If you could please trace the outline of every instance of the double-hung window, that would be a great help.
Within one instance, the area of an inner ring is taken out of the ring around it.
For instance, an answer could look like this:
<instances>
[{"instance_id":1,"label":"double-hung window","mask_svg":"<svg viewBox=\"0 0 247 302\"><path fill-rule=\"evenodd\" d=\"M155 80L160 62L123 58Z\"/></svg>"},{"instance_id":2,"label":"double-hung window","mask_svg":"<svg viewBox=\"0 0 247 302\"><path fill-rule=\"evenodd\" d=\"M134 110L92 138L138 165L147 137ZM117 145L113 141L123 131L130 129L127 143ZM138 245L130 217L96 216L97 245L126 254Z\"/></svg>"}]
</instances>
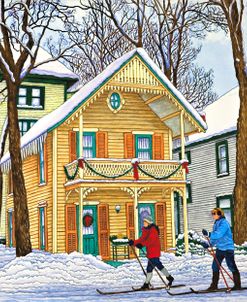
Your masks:
<instances>
[{"instance_id":1,"label":"double-hung window","mask_svg":"<svg viewBox=\"0 0 247 302\"><path fill-rule=\"evenodd\" d=\"M45 184L47 181L47 163L46 149L46 145L45 142L42 146L38 155L39 157L39 184Z\"/></svg>"},{"instance_id":2,"label":"double-hung window","mask_svg":"<svg viewBox=\"0 0 247 302\"><path fill-rule=\"evenodd\" d=\"M36 120L29 120L19 119L19 127L21 136L22 136L35 124Z\"/></svg>"},{"instance_id":3,"label":"double-hung window","mask_svg":"<svg viewBox=\"0 0 247 302\"><path fill-rule=\"evenodd\" d=\"M84 132L83 135L83 157L88 158L95 158L96 156L96 133L94 132ZM77 132L77 140L76 138L77 144L77 157L79 157L79 132Z\"/></svg>"},{"instance_id":4,"label":"double-hung window","mask_svg":"<svg viewBox=\"0 0 247 302\"><path fill-rule=\"evenodd\" d=\"M17 107L20 109L30 109L28 108L37 109L44 109L44 99L45 87L35 86L20 86L18 94L17 103Z\"/></svg>"},{"instance_id":5,"label":"double-hung window","mask_svg":"<svg viewBox=\"0 0 247 302\"><path fill-rule=\"evenodd\" d=\"M140 159L148 160L152 159L152 135L147 135L141 134L135 136L135 156Z\"/></svg>"},{"instance_id":6,"label":"double-hung window","mask_svg":"<svg viewBox=\"0 0 247 302\"><path fill-rule=\"evenodd\" d=\"M39 234L39 238L40 248L41 250L45 250L46 248L46 222L45 211L45 207L40 207L39 210L39 227L40 225Z\"/></svg>"},{"instance_id":7,"label":"double-hung window","mask_svg":"<svg viewBox=\"0 0 247 302\"><path fill-rule=\"evenodd\" d=\"M228 150L228 146L227 141L223 141L216 144L216 152L217 170L217 175L220 176L225 176L229 174L229 163Z\"/></svg>"},{"instance_id":8,"label":"double-hung window","mask_svg":"<svg viewBox=\"0 0 247 302\"><path fill-rule=\"evenodd\" d=\"M8 233L9 237L9 247L13 247L13 235L14 237L13 230L13 212L11 211L9 212L8 213L8 227L9 235Z\"/></svg>"}]
</instances>

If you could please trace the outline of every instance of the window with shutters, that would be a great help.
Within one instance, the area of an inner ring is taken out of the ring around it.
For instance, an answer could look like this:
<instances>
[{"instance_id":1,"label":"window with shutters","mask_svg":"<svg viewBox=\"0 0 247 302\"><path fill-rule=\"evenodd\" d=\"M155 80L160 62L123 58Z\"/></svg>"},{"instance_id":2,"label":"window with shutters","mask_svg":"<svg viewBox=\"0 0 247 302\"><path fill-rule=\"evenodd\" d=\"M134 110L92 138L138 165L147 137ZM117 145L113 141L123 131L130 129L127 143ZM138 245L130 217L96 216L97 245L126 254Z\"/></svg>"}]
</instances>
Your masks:
<instances>
[{"instance_id":1,"label":"window with shutters","mask_svg":"<svg viewBox=\"0 0 247 302\"><path fill-rule=\"evenodd\" d=\"M140 159L148 160L152 159L152 135L149 135L139 134L135 136L135 157L139 158Z\"/></svg>"},{"instance_id":2,"label":"window with shutters","mask_svg":"<svg viewBox=\"0 0 247 302\"><path fill-rule=\"evenodd\" d=\"M94 132L84 132L83 135L83 156L86 158L95 158L96 156L96 133ZM79 157L79 132L77 132L76 147L77 145L77 157Z\"/></svg>"}]
</instances>

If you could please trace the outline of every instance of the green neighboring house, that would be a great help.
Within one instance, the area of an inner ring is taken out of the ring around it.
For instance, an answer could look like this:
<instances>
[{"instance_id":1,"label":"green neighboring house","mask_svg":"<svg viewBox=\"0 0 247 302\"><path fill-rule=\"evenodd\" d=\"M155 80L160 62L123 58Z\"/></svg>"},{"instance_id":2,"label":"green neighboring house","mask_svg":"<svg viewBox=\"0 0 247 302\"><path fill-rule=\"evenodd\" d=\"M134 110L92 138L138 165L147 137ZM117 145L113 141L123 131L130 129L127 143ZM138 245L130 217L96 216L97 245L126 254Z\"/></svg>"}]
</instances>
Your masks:
<instances>
[{"instance_id":1,"label":"green neighboring house","mask_svg":"<svg viewBox=\"0 0 247 302\"><path fill-rule=\"evenodd\" d=\"M59 61L54 61L39 66L30 73L23 82L19 89L19 94L17 102L18 110L19 124L21 135L24 135L38 119L51 112L65 102L71 94L67 95L68 89L72 87L78 80L78 76L75 74ZM0 149L7 122L7 102L5 101L0 103ZM3 241L5 237L5 200L3 200L3 205L0 219L0 241ZM43 49L41 47L38 53L37 61L40 62L51 58L49 54ZM0 82L0 89L4 88L5 82ZM6 180L4 180L4 190L7 190L6 185ZM6 144L6 151L8 147L8 141ZM2 80L2 76L0 73L0 77Z\"/></svg>"}]
</instances>

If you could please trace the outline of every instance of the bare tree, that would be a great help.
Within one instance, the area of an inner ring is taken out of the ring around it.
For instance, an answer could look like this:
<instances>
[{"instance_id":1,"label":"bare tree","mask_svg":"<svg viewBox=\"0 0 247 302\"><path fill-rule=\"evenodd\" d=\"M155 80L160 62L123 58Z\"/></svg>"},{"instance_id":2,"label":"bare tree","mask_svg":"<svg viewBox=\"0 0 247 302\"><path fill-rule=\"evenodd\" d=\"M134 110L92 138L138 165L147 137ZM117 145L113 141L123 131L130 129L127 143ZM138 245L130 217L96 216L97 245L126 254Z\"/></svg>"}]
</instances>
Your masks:
<instances>
[{"instance_id":1,"label":"bare tree","mask_svg":"<svg viewBox=\"0 0 247 302\"><path fill-rule=\"evenodd\" d=\"M71 7L62 4L60 0L46 0L4 1L2 0L0 4L0 36L1 40L0 49L0 69L3 75L7 90L7 107L9 147L13 185L15 225L16 251L16 256L23 256L32 251L29 229L29 217L27 203L27 197L22 167L22 163L20 145L20 134L18 122L18 114L16 100L18 93L19 86L31 70L44 63L46 63L50 60L37 63L38 50L42 44L46 44L53 53L54 57L50 59L51 61L59 59L72 46L65 43L65 35L68 30L72 32L77 29L73 15L75 7Z\"/></svg>"},{"instance_id":2,"label":"bare tree","mask_svg":"<svg viewBox=\"0 0 247 302\"><path fill-rule=\"evenodd\" d=\"M126 45L128 46L121 49L120 55L124 53L131 47L143 47L171 81L188 99L194 107L201 108L215 100L218 96L212 91L213 79L213 70L208 71L198 66L194 63L202 47L194 47L192 41L194 37L204 39L206 31L215 30L215 26L210 22L200 17L202 7L190 0L173 1L169 0L127 0L123 1L113 0L89 0L87 4L82 4L83 8L88 11L90 15L100 16L104 19L104 23L109 25L107 35L115 34L114 38L118 37L122 35L121 46ZM97 52L96 56L92 56L92 49L91 44L80 43L82 54L78 53L79 57L84 58L86 49L89 54L88 57L94 58L101 55L100 51ZM94 26L93 37L97 36L100 28L94 17ZM102 70L95 67L95 60L93 59L94 65L89 60L85 61L98 73ZM116 52L113 57L110 51L104 48L109 55L110 59L109 64L117 56ZM222 19L219 12L216 14ZM82 27L87 28L86 23ZM204 89L200 90L203 85Z\"/></svg>"},{"instance_id":3,"label":"bare tree","mask_svg":"<svg viewBox=\"0 0 247 302\"><path fill-rule=\"evenodd\" d=\"M77 44L77 47L74 47L69 54L64 57L65 59L76 73L80 75L81 81L83 84L94 78L99 73L103 71L111 62L133 47L131 43L123 37L119 30L115 28L110 19L106 17L103 11L103 7L97 7L97 9L91 9L86 15L82 17L80 31L76 32L70 34L70 40ZM96 5L95 3L91 3L92 7Z\"/></svg>"},{"instance_id":4,"label":"bare tree","mask_svg":"<svg viewBox=\"0 0 247 302\"><path fill-rule=\"evenodd\" d=\"M239 116L237 124L237 147L236 170L236 179L234 191L234 239L237 244L241 244L247 240L247 230L246 226L247 216L247 162L246 158L247 142L247 77L247 49L245 48L247 44L246 30L247 12L247 4L246 0L211 0L205 3L205 10L210 6L215 6L221 9L225 16L227 23L230 35L235 70L237 79L239 83L239 89L240 105Z\"/></svg>"}]
</instances>

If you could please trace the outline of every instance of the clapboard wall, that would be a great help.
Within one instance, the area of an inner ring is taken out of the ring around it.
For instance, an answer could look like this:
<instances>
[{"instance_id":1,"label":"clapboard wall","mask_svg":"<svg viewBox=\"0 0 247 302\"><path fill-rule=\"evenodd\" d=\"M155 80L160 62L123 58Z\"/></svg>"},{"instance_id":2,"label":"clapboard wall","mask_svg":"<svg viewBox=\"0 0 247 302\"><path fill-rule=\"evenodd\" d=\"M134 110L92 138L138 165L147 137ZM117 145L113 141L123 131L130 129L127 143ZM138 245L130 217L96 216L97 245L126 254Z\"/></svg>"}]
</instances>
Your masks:
<instances>
[{"instance_id":1,"label":"clapboard wall","mask_svg":"<svg viewBox=\"0 0 247 302\"><path fill-rule=\"evenodd\" d=\"M186 151L190 151L191 159L191 163L189 166L189 173L187 178L191 183L192 199L192 203L188 203L188 228L200 232L202 228L206 228L211 229L213 222L210 212L212 208L216 207L217 197L227 195L232 195L235 183L236 170L236 135L230 133L226 134L195 144L186 146ZM217 177L216 145L218 143L224 141L228 141L229 165L229 175L222 177ZM182 205L180 208L181 230L183 229L183 222ZM174 158L177 159L179 155L179 151L174 152Z\"/></svg>"}]
</instances>

